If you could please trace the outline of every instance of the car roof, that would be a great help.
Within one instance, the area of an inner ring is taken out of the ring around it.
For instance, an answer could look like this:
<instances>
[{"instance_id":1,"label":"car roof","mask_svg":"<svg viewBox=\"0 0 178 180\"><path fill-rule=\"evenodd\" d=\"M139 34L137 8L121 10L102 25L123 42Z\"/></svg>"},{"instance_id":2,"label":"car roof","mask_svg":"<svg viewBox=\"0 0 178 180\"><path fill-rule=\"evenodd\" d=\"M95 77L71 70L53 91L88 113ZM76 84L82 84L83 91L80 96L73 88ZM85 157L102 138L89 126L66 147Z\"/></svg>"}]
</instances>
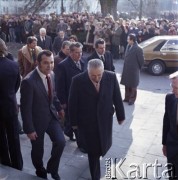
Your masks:
<instances>
[{"instance_id":1,"label":"car roof","mask_svg":"<svg viewBox=\"0 0 178 180\"><path fill-rule=\"evenodd\" d=\"M140 43L139 45L143 48L159 40L178 40L178 35L164 35L160 36L155 36Z\"/></svg>"},{"instance_id":2,"label":"car roof","mask_svg":"<svg viewBox=\"0 0 178 180\"><path fill-rule=\"evenodd\" d=\"M164 39L165 40L174 39L178 39L178 35L164 35L160 36L156 36L152 37L155 38L157 40Z\"/></svg>"}]
</instances>

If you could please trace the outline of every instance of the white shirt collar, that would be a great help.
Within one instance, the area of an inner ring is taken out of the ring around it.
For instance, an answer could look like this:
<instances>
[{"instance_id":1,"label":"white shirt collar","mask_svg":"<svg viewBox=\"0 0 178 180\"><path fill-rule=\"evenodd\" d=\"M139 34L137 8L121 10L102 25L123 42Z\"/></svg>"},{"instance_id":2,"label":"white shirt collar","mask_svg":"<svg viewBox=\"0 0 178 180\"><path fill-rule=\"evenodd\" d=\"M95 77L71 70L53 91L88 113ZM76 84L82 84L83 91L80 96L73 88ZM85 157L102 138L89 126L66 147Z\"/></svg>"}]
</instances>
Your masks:
<instances>
[{"instance_id":1,"label":"white shirt collar","mask_svg":"<svg viewBox=\"0 0 178 180\"><path fill-rule=\"evenodd\" d=\"M43 41L43 38L45 41L45 35L44 37L40 36L41 41Z\"/></svg>"},{"instance_id":2,"label":"white shirt collar","mask_svg":"<svg viewBox=\"0 0 178 180\"><path fill-rule=\"evenodd\" d=\"M39 75L42 79L46 79L46 75L41 72L38 67L38 65L36 68Z\"/></svg>"},{"instance_id":3,"label":"white shirt collar","mask_svg":"<svg viewBox=\"0 0 178 180\"><path fill-rule=\"evenodd\" d=\"M100 59L102 55L104 59L104 55L105 54L101 55L96 51L96 52Z\"/></svg>"},{"instance_id":4,"label":"white shirt collar","mask_svg":"<svg viewBox=\"0 0 178 180\"><path fill-rule=\"evenodd\" d=\"M101 58L102 55L104 58L104 54L99 54L96 50L96 54L97 53L99 58Z\"/></svg>"}]
</instances>

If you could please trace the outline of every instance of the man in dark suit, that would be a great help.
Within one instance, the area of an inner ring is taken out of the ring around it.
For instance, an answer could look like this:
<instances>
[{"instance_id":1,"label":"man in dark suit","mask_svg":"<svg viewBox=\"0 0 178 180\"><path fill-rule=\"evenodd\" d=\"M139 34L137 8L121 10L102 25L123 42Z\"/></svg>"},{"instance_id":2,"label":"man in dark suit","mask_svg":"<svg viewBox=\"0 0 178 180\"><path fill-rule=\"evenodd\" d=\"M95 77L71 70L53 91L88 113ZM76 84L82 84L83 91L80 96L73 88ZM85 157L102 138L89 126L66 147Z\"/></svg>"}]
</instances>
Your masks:
<instances>
[{"instance_id":1,"label":"man in dark suit","mask_svg":"<svg viewBox=\"0 0 178 180\"><path fill-rule=\"evenodd\" d=\"M63 41L69 40L67 39L69 38L65 37L65 32L63 31L59 31L58 34L59 35L55 37L54 41L52 46L53 48L54 53L57 55L58 53L61 49L61 48Z\"/></svg>"},{"instance_id":2,"label":"man in dark suit","mask_svg":"<svg viewBox=\"0 0 178 180\"><path fill-rule=\"evenodd\" d=\"M54 71L55 73L58 64L67 57L69 56L70 51L69 47L70 45L70 41L63 41L61 49L58 54L54 57Z\"/></svg>"},{"instance_id":3,"label":"man in dark suit","mask_svg":"<svg viewBox=\"0 0 178 180\"><path fill-rule=\"evenodd\" d=\"M40 46L44 51L44 49L52 51L52 38L51 37L46 35L46 29L44 28L40 28L39 33L41 35L37 36L37 46Z\"/></svg>"},{"instance_id":4,"label":"man in dark suit","mask_svg":"<svg viewBox=\"0 0 178 180\"><path fill-rule=\"evenodd\" d=\"M97 59L89 60L88 67L88 71L80 74L74 77L71 86L69 97L69 118L73 129L78 129L80 135L84 141L85 148L88 154L89 163L92 180L100 180L100 164L99 160L100 156L104 156L112 145L112 131L113 115L116 111L116 116L119 124L122 124L125 118L124 109L119 86L116 75L115 73L108 71L104 71L104 66L101 60Z\"/></svg>"},{"instance_id":5,"label":"man in dark suit","mask_svg":"<svg viewBox=\"0 0 178 180\"><path fill-rule=\"evenodd\" d=\"M32 147L31 156L33 165L36 169L37 176L47 179L47 172L51 174L52 178L56 180L60 180L58 169L61 156L65 145L65 141L59 121L59 114L63 119L64 115L64 112L61 108L60 103L55 94L54 86L53 75L52 71L54 66L54 59L51 51L47 50L42 50L44 51L40 52L37 58L38 65L37 68L27 75L22 82L21 87L21 111L23 123L23 128L28 137L31 141ZM45 132L49 135L52 142L52 147L51 156L47 164L47 169L44 168L43 164L44 142L44 136Z\"/></svg>"},{"instance_id":6,"label":"man in dark suit","mask_svg":"<svg viewBox=\"0 0 178 180\"><path fill-rule=\"evenodd\" d=\"M16 96L16 92L17 92L20 85L20 74L19 70L18 65L17 63L5 57L8 53L7 48L4 41L0 39L0 89L0 162L5 165L21 170L22 170L23 166L23 162L20 147L19 133L17 103Z\"/></svg>"},{"instance_id":7,"label":"man in dark suit","mask_svg":"<svg viewBox=\"0 0 178 180\"><path fill-rule=\"evenodd\" d=\"M68 101L69 91L71 84L72 78L76 75L84 71L84 64L81 60L82 54L82 49L83 47L81 43L77 42L73 42L69 47L70 51L69 56L64 60L60 63L58 65L55 72L55 78L57 95L61 103L63 108L65 108L66 113L65 114L65 126L64 133L71 139L69 140L74 140L73 135L74 132L68 120Z\"/></svg>"},{"instance_id":8,"label":"man in dark suit","mask_svg":"<svg viewBox=\"0 0 178 180\"><path fill-rule=\"evenodd\" d=\"M94 58L102 60L104 65L104 70L113 71L115 71L115 68L113 64L113 59L111 53L108 51L106 51L106 44L104 40L105 39L100 38L96 40L95 45L95 50L92 55L87 58L87 62L92 59L96 59Z\"/></svg>"},{"instance_id":9,"label":"man in dark suit","mask_svg":"<svg viewBox=\"0 0 178 180\"><path fill-rule=\"evenodd\" d=\"M136 39L136 35L134 34L129 34L128 37L127 42L128 40L128 45L126 49L124 64L123 70L121 78L121 84L125 85L125 97L123 101L126 102L128 102L129 105L133 105L135 102L137 95L137 86L139 85L140 71L144 63L144 59L143 52L142 48L137 44Z\"/></svg>"},{"instance_id":10,"label":"man in dark suit","mask_svg":"<svg viewBox=\"0 0 178 180\"><path fill-rule=\"evenodd\" d=\"M165 104L165 112L163 120L163 127L162 140L163 148L162 148L164 156L166 156L169 164L168 168L169 170L169 179L177 179L178 177L178 71L177 71L169 76L170 80L171 78L172 84L171 82L172 88L172 93L170 93L166 95Z\"/></svg>"}]
</instances>

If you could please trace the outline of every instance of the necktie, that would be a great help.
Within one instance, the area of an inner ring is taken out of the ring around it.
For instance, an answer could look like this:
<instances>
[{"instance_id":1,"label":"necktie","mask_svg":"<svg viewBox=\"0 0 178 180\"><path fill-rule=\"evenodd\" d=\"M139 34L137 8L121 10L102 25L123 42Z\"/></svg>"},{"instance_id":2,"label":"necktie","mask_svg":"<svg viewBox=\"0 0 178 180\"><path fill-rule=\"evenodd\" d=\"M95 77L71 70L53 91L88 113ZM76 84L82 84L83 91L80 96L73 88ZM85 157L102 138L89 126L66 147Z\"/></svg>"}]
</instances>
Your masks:
<instances>
[{"instance_id":1,"label":"necktie","mask_svg":"<svg viewBox=\"0 0 178 180\"><path fill-rule=\"evenodd\" d=\"M128 46L128 51L130 51L131 47L131 45Z\"/></svg>"},{"instance_id":2,"label":"necktie","mask_svg":"<svg viewBox=\"0 0 178 180\"><path fill-rule=\"evenodd\" d=\"M81 70L81 66L79 61L77 61L76 64L77 68Z\"/></svg>"},{"instance_id":3,"label":"necktie","mask_svg":"<svg viewBox=\"0 0 178 180\"><path fill-rule=\"evenodd\" d=\"M104 64L104 58L102 54L101 59Z\"/></svg>"},{"instance_id":4,"label":"necktie","mask_svg":"<svg viewBox=\"0 0 178 180\"><path fill-rule=\"evenodd\" d=\"M100 83L98 82L99 83L95 83L95 87L98 93L100 88Z\"/></svg>"},{"instance_id":5,"label":"necktie","mask_svg":"<svg viewBox=\"0 0 178 180\"><path fill-rule=\"evenodd\" d=\"M32 49L32 58L35 63L36 61L36 56L35 49Z\"/></svg>"},{"instance_id":6,"label":"necktie","mask_svg":"<svg viewBox=\"0 0 178 180\"><path fill-rule=\"evenodd\" d=\"M46 76L48 88L48 94L49 100L51 103L52 97L52 88L51 83L50 76Z\"/></svg>"},{"instance_id":7,"label":"necktie","mask_svg":"<svg viewBox=\"0 0 178 180\"><path fill-rule=\"evenodd\" d=\"M43 46L45 49L45 38L43 36Z\"/></svg>"}]
</instances>

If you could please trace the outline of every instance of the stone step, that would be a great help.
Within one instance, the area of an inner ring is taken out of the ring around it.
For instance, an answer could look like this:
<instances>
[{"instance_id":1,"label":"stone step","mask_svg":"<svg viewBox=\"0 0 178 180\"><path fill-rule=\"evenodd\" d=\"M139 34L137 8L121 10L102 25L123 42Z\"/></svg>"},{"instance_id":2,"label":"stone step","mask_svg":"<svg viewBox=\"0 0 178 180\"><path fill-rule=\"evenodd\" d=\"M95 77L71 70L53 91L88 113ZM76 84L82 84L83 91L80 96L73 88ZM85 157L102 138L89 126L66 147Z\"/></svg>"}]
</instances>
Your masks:
<instances>
[{"instance_id":1,"label":"stone step","mask_svg":"<svg viewBox=\"0 0 178 180\"><path fill-rule=\"evenodd\" d=\"M42 178L37 177L26 173L22 171L20 171L10 167L2 165L1 163L0 166L0 180L42 180Z\"/></svg>"}]
</instances>

